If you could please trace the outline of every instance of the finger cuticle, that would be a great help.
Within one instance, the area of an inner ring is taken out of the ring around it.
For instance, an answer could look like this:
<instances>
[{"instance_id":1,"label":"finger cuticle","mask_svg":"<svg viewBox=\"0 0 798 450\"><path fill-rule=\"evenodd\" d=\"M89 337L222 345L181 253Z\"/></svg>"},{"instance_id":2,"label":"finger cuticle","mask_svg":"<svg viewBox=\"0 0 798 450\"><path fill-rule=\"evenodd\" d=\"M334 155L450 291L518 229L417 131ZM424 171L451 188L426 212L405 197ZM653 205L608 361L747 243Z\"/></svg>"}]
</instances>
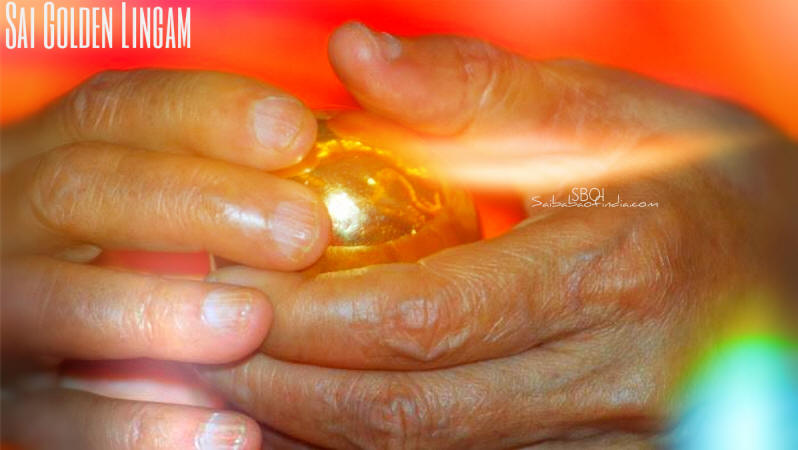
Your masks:
<instances>
[{"instance_id":1,"label":"finger cuticle","mask_svg":"<svg viewBox=\"0 0 798 450\"><path fill-rule=\"evenodd\" d=\"M382 32L377 36L377 40L384 58L389 61L394 60L400 57L402 53L402 44L396 37L386 32Z\"/></svg>"},{"instance_id":2,"label":"finger cuticle","mask_svg":"<svg viewBox=\"0 0 798 450\"><path fill-rule=\"evenodd\" d=\"M236 415L223 413L214 413L201 427L195 438L195 447L199 450L235 450L242 449L247 443L247 429L246 422Z\"/></svg>"},{"instance_id":3,"label":"finger cuticle","mask_svg":"<svg viewBox=\"0 0 798 450\"><path fill-rule=\"evenodd\" d=\"M351 25L353 30L361 35L364 46L360 48L359 57L364 60L368 60L376 56L386 61L392 61L400 57L402 53L402 46L401 41L391 34L383 32L378 34L359 22Z\"/></svg>"},{"instance_id":4,"label":"finger cuticle","mask_svg":"<svg viewBox=\"0 0 798 450\"><path fill-rule=\"evenodd\" d=\"M303 104L294 98L279 96L271 96L255 101L252 107L252 123L254 135L261 146L280 152L290 151L294 143L302 130L307 112Z\"/></svg>"}]
</instances>

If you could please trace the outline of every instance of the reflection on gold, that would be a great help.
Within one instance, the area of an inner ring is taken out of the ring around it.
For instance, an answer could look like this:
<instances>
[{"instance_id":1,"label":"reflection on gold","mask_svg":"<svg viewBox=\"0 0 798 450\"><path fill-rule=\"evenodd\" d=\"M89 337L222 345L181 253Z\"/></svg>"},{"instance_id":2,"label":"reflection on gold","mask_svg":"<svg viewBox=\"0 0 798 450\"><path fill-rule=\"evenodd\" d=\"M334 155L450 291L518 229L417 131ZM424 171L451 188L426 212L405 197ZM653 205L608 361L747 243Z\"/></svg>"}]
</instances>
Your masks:
<instances>
[{"instance_id":1,"label":"reflection on gold","mask_svg":"<svg viewBox=\"0 0 798 450\"><path fill-rule=\"evenodd\" d=\"M429 178L423 169L402 164L387 151L374 148L353 140L338 139L325 132L327 139L318 141L315 152L297 166L282 172L282 175L302 183L318 193L325 202L333 224L332 244L346 246L379 244L416 232L441 210L441 186Z\"/></svg>"},{"instance_id":2,"label":"reflection on gold","mask_svg":"<svg viewBox=\"0 0 798 450\"><path fill-rule=\"evenodd\" d=\"M446 247L476 240L479 236L476 215L469 196L463 191L453 189L434 179L426 168L404 162L395 153L370 146L356 140L339 138L320 120L318 141L314 150L296 166L280 171L278 175L295 180L307 186L321 196L330 214L332 225L332 242L319 262L310 268L309 272L323 272L386 262L412 261Z\"/></svg>"},{"instance_id":3,"label":"reflection on gold","mask_svg":"<svg viewBox=\"0 0 798 450\"><path fill-rule=\"evenodd\" d=\"M357 240L359 236L358 233L360 225L366 221L365 213L361 210L347 192L339 190L328 193L325 197L324 201L331 219L333 231L333 239L339 242L351 242Z\"/></svg>"}]
</instances>

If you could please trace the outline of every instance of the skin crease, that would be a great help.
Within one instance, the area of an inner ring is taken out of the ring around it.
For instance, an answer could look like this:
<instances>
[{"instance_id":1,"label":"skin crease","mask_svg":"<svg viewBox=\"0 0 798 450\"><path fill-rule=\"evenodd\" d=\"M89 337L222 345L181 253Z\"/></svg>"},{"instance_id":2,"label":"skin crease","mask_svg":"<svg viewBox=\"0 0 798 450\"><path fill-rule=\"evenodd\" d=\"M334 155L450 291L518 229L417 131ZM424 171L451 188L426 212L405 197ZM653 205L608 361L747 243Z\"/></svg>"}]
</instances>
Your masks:
<instances>
[{"instance_id":1,"label":"skin crease","mask_svg":"<svg viewBox=\"0 0 798 450\"><path fill-rule=\"evenodd\" d=\"M257 423L239 412L216 410L210 404L164 405L175 400L167 384L159 395L157 380L149 397L131 396L145 401L120 400L71 390L68 378L59 378L58 365L63 359L106 360L145 358L171 361L218 364L238 360L255 351L269 331L273 312L268 298L258 290L130 272L87 265L105 249L118 248L164 251L206 250L258 267L279 270L299 270L317 260L329 240L329 219L321 201L307 188L263 172L293 164L311 148L316 134L316 119L301 103L274 88L240 76L219 73L143 70L97 74L37 115L2 131L2 293L3 439L31 448L100 449L166 448L260 448L261 434ZM123 381L112 389L124 393Z\"/></svg>"},{"instance_id":2,"label":"skin crease","mask_svg":"<svg viewBox=\"0 0 798 450\"><path fill-rule=\"evenodd\" d=\"M413 264L388 264L312 277L231 266L210 275L209 280L259 288L271 297L276 320L261 354L235 364L204 369L205 378L265 426L264 439L275 448L302 448L306 445L341 448L655 448L666 430L670 388L695 352L712 342L714 329L740 306L746 293L760 288L779 289L795 277L796 230L796 148L788 139L751 114L729 104L613 70L574 62L531 62L479 41L443 36L398 39L349 23L332 35L329 52L335 71L365 110L340 115L329 122L341 134L418 153L425 147L429 163L457 178L461 161L518 163L518 154L505 158L502 145L483 147L511 135L530 161L552 162L536 153L541 142L569 152L565 160L577 162L584 155L595 154L606 163L587 175L574 166L587 186L605 186L607 199L659 202L658 208L530 209L530 218L501 237L442 251ZM544 185L511 179L523 193L568 195L561 184ZM665 168L635 164L671 154L674 164Z\"/></svg>"},{"instance_id":3,"label":"skin crease","mask_svg":"<svg viewBox=\"0 0 798 450\"><path fill-rule=\"evenodd\" d=\"M743 150L665 172L650 171L631 178L606 170L607 197L660 201L660 209L564 210L549 214L533 211L530 219L502 237L440 252L415 264L390 264L308 278L276 270L296 270L313 262L327 244L328 218L319 212L308 249L287 255L259 229L284 202L314 202L301 188L252 170L283 167L307 150L316 131L308 113L298 120L302 133L280 152L256 146L245 128L251 101L283 93L243 78L200 72L135 71L100 75L40 115L3 134L3 191L12 201L3 203L3 343L23 343L3 350L3 358L114 358L144 356L207 363L231 362L254 350L269 331L265 351L242 362L199 369L222 393L264 425L261 430L240 413L225 413L243 427L247 448L256 448L261 434L267 448L339 447L344 448L650 448L661 432L668 384L700 332L731 306L728 299L755 280L781 279L782 258L795 255L785 239L797 220L772 206L796 205L794 144L746 113L720 102L613 71L576 63L534 63L477 41L442 36L397 40L350 23L331 38L330 57L336 72L365 109L335 118L336 129L372 141L404 142L409 150L428 148L430 165L451 166L453 178L469 173L469 165L498 158L508 169L515 161L482 144L510 135L520 137L510 149L533 161L540 136L573 153L573 162L595 153L600 161L625 156L647 160L642 143L673 143L672 138L699 131ZM213 418L211 410L110 399L56 389L20 394L3 405L3 433L39 447L120 448L192 448ZM96 253L69 248L87 242L99 248L120 246L164 250L206 249L256 268L228 268L201 284L81 266ZM254 313L249 324L228 335L208 332L199 307L222 283L244 285ZM42 317L53 331L30 337ZM101 329L116 330L117 339L93 337Z\"/></svg>"}]
</instances>

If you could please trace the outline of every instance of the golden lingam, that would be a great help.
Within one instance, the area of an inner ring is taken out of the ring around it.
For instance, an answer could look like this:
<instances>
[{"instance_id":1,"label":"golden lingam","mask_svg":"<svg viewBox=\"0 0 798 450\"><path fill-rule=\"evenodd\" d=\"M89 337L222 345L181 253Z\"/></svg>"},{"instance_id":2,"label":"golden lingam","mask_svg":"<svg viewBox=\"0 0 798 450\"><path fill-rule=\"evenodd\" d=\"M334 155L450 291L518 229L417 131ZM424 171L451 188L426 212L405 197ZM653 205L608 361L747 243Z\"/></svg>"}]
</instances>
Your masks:
<instances>
[{"instance_id":1,"label":"golden lingam","mask_svg":"<svg viewBox=\"0 0 798 450\"><path fill-rule=\"evenodd\" d=\"M403 166L397 162L391 153L368 146L358 141L335 138L326 128L322 128L315 150L299 164L279 174L303 184L320 195L328 210L332 224L331 246L357 246L381 244L408 235L414 235L443 208L441 188L432 182L420 168Z\"/></svg>"},{"instance_id":2,"label":"golden lingam","mask_svg":"<svg viewBox=\"0 0 798 450\"><path fill-rule=\"evenodd\" d=\"M302 183L320 196L328 209L332 225L331 242L321 259L308 270L315 272L324 272L364 266L377 263L414 261L443 248L476 240L479 236L478 223L473 205L468 194L461 190L453 189L434 179L426 168L403 161L395 152L369 146L357 140L339 138L327 127L324 121L320 121L317 142L313 151L299 164L277 174Z\"/></svg>"},{"instance_id":3,"label":"golden lingam","mask_svg":"<svg viewBox=\"0 0 798 450\"><path fill-rule=\"evenodd\" d=\"M302 183L321 197L330 215L332 227L330 244L320 259L304 272L312 274L361 267L374 264L393 262L412 262L444 248L477 240L480 235L476 213L469 194L462 190L452 188L437 180L423 167L400 158L398 153L368 145L358 140L340 138L320 119L317 141L313 150L297 165L279 171L275 174Z\"/></svg>"}]
</instances>

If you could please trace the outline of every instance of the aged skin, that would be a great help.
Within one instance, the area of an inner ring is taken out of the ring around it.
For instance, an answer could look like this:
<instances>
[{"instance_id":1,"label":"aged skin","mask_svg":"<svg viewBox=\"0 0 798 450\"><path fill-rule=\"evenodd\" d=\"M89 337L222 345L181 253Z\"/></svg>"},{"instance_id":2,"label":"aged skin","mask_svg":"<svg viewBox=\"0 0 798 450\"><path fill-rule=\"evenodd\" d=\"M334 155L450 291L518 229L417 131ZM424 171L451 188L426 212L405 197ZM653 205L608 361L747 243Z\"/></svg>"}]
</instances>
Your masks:
<instances>
[{"instance_id":1,"label":"aged skin","mask_svg":"<svg viewBox=\"0 0 798 450\"><path fill-rule=\"evenodd\" d=\"M295 164L315 142L316 124L313 114L297 100L269 86L239 76L217 73L148 70L97 74L39 115L2 132L2 166L2 328L4 391L3 402L3 437L36 448L207 448L236 444L241 448L260 448L259 427L243 414L180 406L112 399L59 388L61 381L51 373L31 376L21 370L44 362L47 369L65 358L94 360L142 357L207 364L234 361L254 351L268 334L272 308L263 294L255 290L123 272L86 265L104 249L125 248L171 251L204 249L258 267L285 270L300 270L315 261L328 245L330 221L320 200L303 186L263 172ZM171 399L155 395L154 402L167 402ZM30 386L52 389L27 392Z\"/></svg>"},{"instance_id":2,"label":"aged skin","mask_svg":"<svg viewBox=\"0 0 798 450\"><path fill-rule=\"evenodd\" d=\"M788 139L752 115L733 106L621 72L573 62L531 62L476 40L439 36L399 39L350 23L332 35L329 52L335 70L366 111L341 115L329 124L344 135L359 136L367 142L428 151L428 160L457 178L482 183L492 172L474 170L499 160L511 175L513 166L522 164L532 182L505 175L526 192L554 192L586 177L606 188L607 197L659 202L658 208L530 210L531 218L499 238L451 248L411 264L387 264L311 277L243 268L226 268L211 276L212 280L260 288L270 296L275 308L275 323L264 345L266 353L234 365L205 370L207 378L246 411L267 425L266 440L279 449L299 445L293 438L328 448L650 448L664 431L669 387L692 352L711 341L713 327L740 304L749 290L777 287L794 278L796 247L796 148ZM534 171L526 159L544 166L554 160L545 150L562 149L573 173Z\"/></svg>"},{"instance_id":3,"label":"aged skin","mask_svg":"<svg viewBox=\"0 0 798 450\"><path fill-rule=\"evenodd\" d=\"M365 110L338 116L331 125L342 135L355 135L376 145L388 142L419 153L459 182L493 183L502 178L526 193L567 189L588 177L628 200L659 201L657 209L530 210L531 218L500 238L451 248L413 263L386 264L310 277L297 272L317 260L329 241L329 223L320 200L300 185L261 173L294 164L310 147L317 131L311 113L295 100L269 87L235 76L194 72L145 71L101 74L40 115L3 134L3 367L44 360L146 357L211 364L228 363L256 351L262 340L265 352L233 364L197 367L221 392L264 426L266 448L317 446L343 448L646 448L655 445L667 407L667 388L689 350L709 339L701 334L735 305L740 293L765 283L778 288L795 265L796 161L794 144L750 114L724 103L619 72L578 63L529 61L478 41L444 36L399 39L350 23L332 35L329 54L336 72ZM18 393L10 402L3 398L3 435L42 448L258 448L262 433L244 414L173 405L110 399L59 388L57 378L44 390ZM225 267L204 283L164 279L85 266L101 249L121 246L157 250L205 249L250 267ZM19 375L9 389L43 381Z\"/></svg>"}]
</instances>

